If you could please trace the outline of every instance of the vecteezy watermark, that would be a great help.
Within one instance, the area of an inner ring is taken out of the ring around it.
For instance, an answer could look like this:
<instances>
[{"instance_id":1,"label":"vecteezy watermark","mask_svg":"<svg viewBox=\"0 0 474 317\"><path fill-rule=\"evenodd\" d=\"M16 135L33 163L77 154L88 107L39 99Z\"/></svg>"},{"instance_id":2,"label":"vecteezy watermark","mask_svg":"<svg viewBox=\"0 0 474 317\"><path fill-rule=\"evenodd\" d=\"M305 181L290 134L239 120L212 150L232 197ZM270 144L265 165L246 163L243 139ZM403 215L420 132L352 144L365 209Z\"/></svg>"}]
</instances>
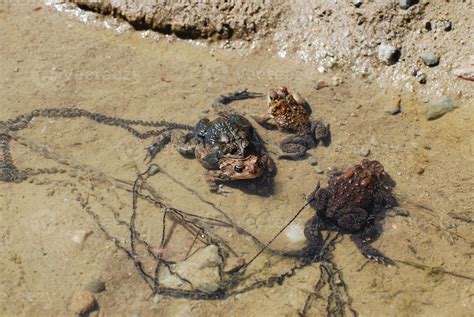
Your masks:
<instances>
[{"instance_id":1,"label":"vecteezy watermark","mask_svg":"<svg viewBox=\"0 0 474 317\"><path fill-rule=\"evenodd\" d=\"M108 82L124 82L135 83L139 78L138 73L132 70L121 70L110 72L105 72L97 70L83 70L65 71L60 68L52 68L31 70L30 77L34 84L41 88L71 83L86 82L93 84Z\"/></svg>"}]
</instances>

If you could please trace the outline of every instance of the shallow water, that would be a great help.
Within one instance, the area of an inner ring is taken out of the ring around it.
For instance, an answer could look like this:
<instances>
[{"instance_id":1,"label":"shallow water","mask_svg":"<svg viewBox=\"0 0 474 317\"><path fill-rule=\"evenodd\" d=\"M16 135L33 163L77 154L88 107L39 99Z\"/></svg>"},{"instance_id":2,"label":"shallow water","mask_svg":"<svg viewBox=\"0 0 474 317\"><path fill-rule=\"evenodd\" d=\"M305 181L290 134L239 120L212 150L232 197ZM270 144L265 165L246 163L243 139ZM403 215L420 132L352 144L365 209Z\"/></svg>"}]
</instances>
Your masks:
<instances>
[{"instance_id":1,"label":"shallow water","mask_svg":"<svg viewBox=\"0 0 474 317\"><path fill-rule=\"evenodd\" d=\"M378 159L396 182L395 193L402 208L409 211L409 217L386 217L383 235L374 245L392 259L423 265L417 268L400 262L396 268L366 262L346 236L335 248L334 261L342 272L356 311L362 316L469 316L473 308L473 257L472 209L474 198L474 170L473 107L468 100L456 100L460 108L435 121L427 121L424 116L425 105L412 94L401 95L402 114L391 116L383 108L397 96L397 90L380 90L376 82L348 79L348 74L321 74L310 65L270 56L258 50L248 56L241 56L232 51L214 50L161 36L158 41L145 40L137 33L119 34L79 22L45 7L36 12L31 5L13 6L1 10L2 39L0 68L2 72L0 121L40 107L74 106L126 119L167 120L191 125L204 116L214 117L211 104L218 95L244 88L262 92L281 85L287 85L304 96L313 108L313 117L320 117L331 124L332 142L329 147L319 147L308 152L324 172L334 167L344 168L359 162L361 146L370 148L369 159ZM139 171L145 171L144 150L151 140L137 140L124 131L83 120L35 119L30 128L18 132L12 146L13 156L19 168L65 165L69 172L63 175L38 176L19 184L0 184L1 220L0 266L5 273L0 276L0 306L4 315L21 314L53 315L67 313L71 296L91 280L99 277L106 282L107 290L97 295L101 314L178 315L263 315L294 316L301 310L319 275L318 264L302 269L279 286L258 289L220 301L193 301L162 296L156 304L150 297L150 291L126 256L104 237L93 220L76 201L78 192L86 198L109 231L126 244L129 232L117 224L112 209L125 221L130 217L130 193L120 188L113 179L132 183ZM301 206L318 181L326 184L327 174L318 174L308 161L276 161L278 169L273 196L267 197L248 194L238 188L225 187L231 192L224 196L209 193L201 166L197 161L184 159L169 145L154 161L176 181L159 173L149 181L168 205L204 216L219 218L219 213L207 203L198 199L198 195L224 210L232 220L264 241L270 240ZM248 268L248 283L287 271L294 264L293 260L264 254ZM158 243L162 216L155 208L141 204L137 225L144 238ZM239 256L249 260L259 249L229 230L219 233L236 248ZM180 256L188 250L193 237L177 231L170 256ZM265 113L265 100L256 99L234 104L244 114ZM257 128L272 155L278 152L278 142L284 134ZM315 301L308 315L326 314L325 298ZM82 244L75 244L71 238L81 230L91 233ZM283 234L272 246L279 249L292 247ZM302 224L312 214L308 207L295 223ZM47 159L40 153L45 147L56 154ZM331 85L315 91L316 83L323 80ZM333 76L343 80L343 84L333 85Z\"/></svg>"}]
</instances>

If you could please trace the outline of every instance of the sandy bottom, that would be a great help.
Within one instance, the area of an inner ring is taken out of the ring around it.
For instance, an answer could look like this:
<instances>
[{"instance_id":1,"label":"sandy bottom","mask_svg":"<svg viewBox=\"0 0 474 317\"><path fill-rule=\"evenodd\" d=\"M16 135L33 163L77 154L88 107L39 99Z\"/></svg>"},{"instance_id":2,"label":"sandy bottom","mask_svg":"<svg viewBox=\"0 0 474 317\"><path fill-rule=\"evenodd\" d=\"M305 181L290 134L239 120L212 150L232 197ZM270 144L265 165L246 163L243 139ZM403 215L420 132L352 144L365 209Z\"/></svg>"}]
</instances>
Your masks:
<instances>
[{"instance_id":1,"label":"sandy bottom","mask_svg":"<svg viewBox=\"0 0 474 317\"><path fill-rule=\"evenodd\" d=\"M419 268L401 263L395 268L367 262L346 236L337 245L333 260L341 270L355 309L362 316L470 316L474 308L472 207L474 203L474 109L470 100L455 100L461 107L433 122L424 118L425 105L413 94L401 94L402 113L396 116L385 114L384 109L399 92L395 90L381 90L375 83L352 79L347 74L323 76L310 66L268 56L262 52L243 57L231 51L210 52L205 48L181 41L152 43L134 34L120 35L71 20L47 8L35 12L32 5L1 7L0 21L2 44L0 48L1 94L0 120L5 120L36 108L73 106L127 119L164 120L194 125L203 116L213 117L211 103L218 95L244 88L262 92L285 84L306 98L314 110L313 115L331 124L332 142L329 147L319 147L309 152L324 172L333 167L344 168L359 162L361 147L370 148L369 159L378 159L396 182L395 193L402 208L409 211L409 217L387 217L383 235L374 245L392 259L419 264ZM138 140L121 129L99 125L83 119L35 119L29 128L16 133L11 152L18 167L63 167L69 171L65 174L35 176L20 184L0 183L0 315L68 315L71 296L92 280L100 279L106 282L106 291L96 294L101 315L159 316L294 316L300 311L320 274L318 263L303 269L280 285L255 290L223 300L198 301L162 296L153 302L150 290L138 274L132 262L105 237L77 200L78 195L84 197L107 229L125 245L130 233L116 219L128 221L131 210L130 184L146 166L143 160L150 140ZM239 188L225 187L231 192L224 196L209 193L201 166L197 161L184 159L170 145L154 160L169 176L158 174L149 181L166 204L203 216L219 218L220 214L196 194L226 211L229 217L263 241L268 241L299 209L318 181L326 184L327 176L316 171L309 161L276 161L278 169L273 195L266 197L247 194ZM264 254L246 272L252 281L283 273L293 266L294 261ZM137 226L143 237L157 245L160 233L162 213L142 202ZM259 249L249 241L242 241L235 232L221 231L222 237L232 245L240 257L248 259ZM245 114L266 112L266 101L257 99L235 104L235 108ZM272 155L278 152L278 142L284 134L257 128ZM172 243L175 257L188 250L193 237L182 233ZM326 299L315 300L309 315L326 315ZM334 76L342 78L344 83L317 90L313 87L323 79L331 84ZM77 244L72 238L79 232L88 232L86 240ZM301 223L311 215L308 208L296 222ZM283 236L273 247L286 248ZM51 153L45 159L45 148Z\"/></svg>"}]
</instances>

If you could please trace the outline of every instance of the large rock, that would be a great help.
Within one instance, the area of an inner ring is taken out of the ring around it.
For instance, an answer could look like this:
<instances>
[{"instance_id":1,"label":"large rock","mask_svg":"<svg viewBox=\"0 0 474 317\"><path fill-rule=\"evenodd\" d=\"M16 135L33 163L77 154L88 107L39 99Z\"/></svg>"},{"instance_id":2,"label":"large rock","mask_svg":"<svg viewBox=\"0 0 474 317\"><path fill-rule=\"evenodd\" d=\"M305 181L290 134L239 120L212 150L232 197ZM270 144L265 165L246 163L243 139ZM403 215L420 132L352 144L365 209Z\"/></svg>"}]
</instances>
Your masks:
<instances>
[{"instance_id":1,"label":"large rock","mask_svg":"<svg viewBox=\"0 0 474 317\"><path fill-rule=\"evenodd\" d=\"M160 284L172 288L186 288L188 285L182 280L184 279L192 284L191 288L210 293L216 291L220 286L222 281L221 280L220 269L223 264L223 258L219 255L217 246L210 245L202 249L201 249L184 261L175 264L171 266L171 271L175 274L172 274L166 269L160 279Z\"/></svg>"},{"instance_id":2,"label":"large rock","mask_svg":"<svg viewBox=\"0 0 474 317\"><path fill-rule=\"evenodd\" d=\"M246 38L260 30L267 30L275 26L280 10L279 0L273 1L271 6L268 1L226 1L210 0L206 1L198 0L181 1L151 0L138 1L134 0L69 0L84 9L90 10L104 14L112 14L123 18L137 29L151 29L167 34L175 34L179 37L191 39L204 38L226 39L235 38Z\"/></svg>"},{"instance_id":3,"label":"large rock","mask_svg":"<svg viewBox=\"0 0 474 317\"><path fill-rule=\"evenodd\" d=\"M441 117L447 113L452 111L459 107L455 104L454 104L450 98L446 96L444 96L439 99L434 101L427 104L426 116L428 120L433 120Z\"/></svg>"}]
</instances>

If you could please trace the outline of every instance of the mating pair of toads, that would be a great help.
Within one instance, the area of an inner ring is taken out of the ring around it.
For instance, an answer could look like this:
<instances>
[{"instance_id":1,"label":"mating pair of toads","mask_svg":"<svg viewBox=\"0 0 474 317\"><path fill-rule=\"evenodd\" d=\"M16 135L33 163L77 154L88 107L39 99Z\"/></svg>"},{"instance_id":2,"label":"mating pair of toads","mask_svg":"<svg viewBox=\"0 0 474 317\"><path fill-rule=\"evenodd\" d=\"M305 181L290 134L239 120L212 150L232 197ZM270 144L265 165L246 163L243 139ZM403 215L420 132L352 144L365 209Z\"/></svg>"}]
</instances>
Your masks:
<instances>
[{"instance_id":1,"label":"mating pair of toads","mask_svg":"<svg viewBox=\"0 0 474 317\"><path fill-rule=\"evenodd\" d=\"M385 210L395 205L396 201L391 192L391 182L382 165L377 161L365 160L343 172L333 172L325 189L318 185L308 198L308 202L316 211L315 215L306 223L304 233L309 242L306 250L312 253L322 244L321 230L328 230L351 234L351 239L364 256L372 260L386 264L395 264L391 260L369 245L379 236L378 218ZM275 174L275 164L268 154L262 141L249 121L227 105L234 101L258 97L262 95L245 90L219 97L213 105L220 115L216 120L202 119L197 123L192 132L174 137L173 142L178 151L185 156L194 156L208 171L207 178L211 191L219 191L219 183L236 180L255 180L264 185ZM251 117L265 128L279 130L290 134L280 142L281 154L278 158L287 159L297 159L303 157L308 149L316 147L320 142L328 145L330 136L329 127L319 120L310 121L311 109L306 101L298 95L290 93L286 87L269 91L268 100L268 114ZM151 160L171 138L161 138L148 148L148 156Z\"/></svg>"}]
</instances>

